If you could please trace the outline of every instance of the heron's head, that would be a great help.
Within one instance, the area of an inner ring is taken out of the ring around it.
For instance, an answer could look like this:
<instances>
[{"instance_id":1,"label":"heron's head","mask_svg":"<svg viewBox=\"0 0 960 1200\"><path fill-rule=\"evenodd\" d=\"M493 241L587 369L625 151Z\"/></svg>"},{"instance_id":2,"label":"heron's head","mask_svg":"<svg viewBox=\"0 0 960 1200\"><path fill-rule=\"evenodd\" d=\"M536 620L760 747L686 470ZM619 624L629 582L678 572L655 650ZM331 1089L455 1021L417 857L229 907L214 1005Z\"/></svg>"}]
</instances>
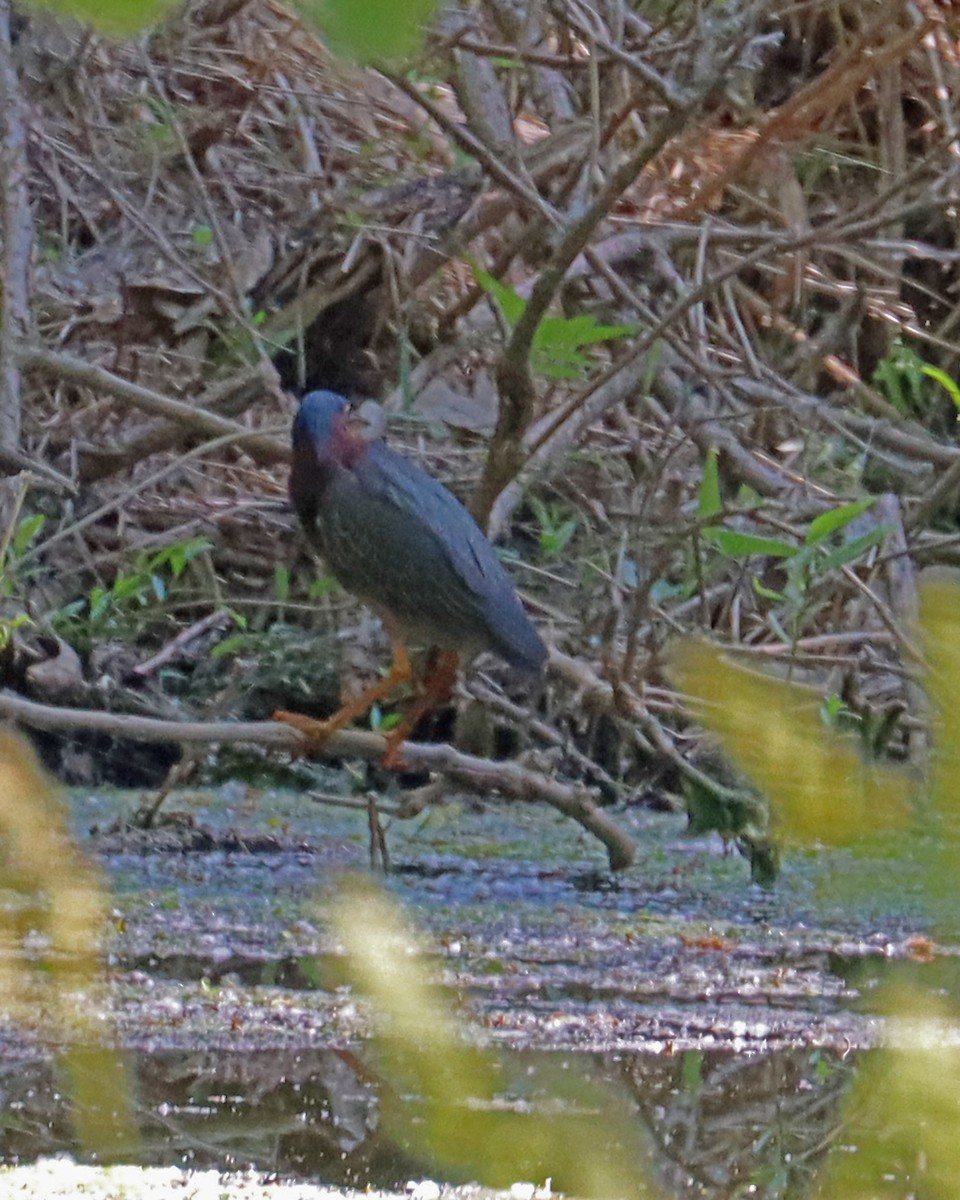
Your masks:
<instances>
[{"instance_id":1,"label":"heron's head","mask_svg":"<svg viewBox=\"0 0 960 1200\"><path fill-rule=\"evenodd\" d=\"M364 456L368 444L382 436L386 415L377 403L367 400L356 410L344 396L328 391L315 391L304 396L293 424L293 444L294 460L307 465L352 467Z\"/></svg>"},{"instance_id":2,"label":"heron's head","mask_svg":"<svg viewBox=\"0 0 960 1200\"><path fill-rule=\"evenodd\" d=\"M295 454L308 456L319 461L339 458L344 438L352 440L349 430L349 402L344 396L328 391L314 391L303 397L293 424L293 447Z\"/></svg>"}]
</instances>

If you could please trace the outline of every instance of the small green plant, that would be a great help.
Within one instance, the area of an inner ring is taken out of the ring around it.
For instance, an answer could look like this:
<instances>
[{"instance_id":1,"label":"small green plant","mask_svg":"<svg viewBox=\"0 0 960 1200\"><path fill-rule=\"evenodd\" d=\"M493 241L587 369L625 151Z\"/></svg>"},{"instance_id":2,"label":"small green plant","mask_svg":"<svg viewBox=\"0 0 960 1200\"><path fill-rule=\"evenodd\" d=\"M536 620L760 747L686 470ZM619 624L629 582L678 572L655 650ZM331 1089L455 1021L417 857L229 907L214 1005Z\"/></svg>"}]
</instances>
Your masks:
<instances>
[{"instance_id":1,"label":"small green plant","mask_svg":"<svg viewBox=\"0 0 960 1200\"><path fill-rule=\"evenodd\" d=\"M811 522L802 541L771 537L711 523L724 512L719 483L718 457L716 451L712 450L707 456L699 494L698 515L705 524L699 529L699 536L726 556L739 560L757 556L784 560L787 580L781 592L754 581L756 594L787 608L781 616L771 616L774 621L786 619L793 631L785 639L794 642L811 603L814 588L833 572L855 561L884 540L889 531L888 526L876 525L857 536L843 540L838 536L874 504L872 497L841 505L822 513Z\"/></svg>"},{"instance_id":2,"label":"small green plant","mask_svg":"<svg viewBox=\"0 0 960 1200\"><path fill-rule=\"evenodd\" d=\"M531 351L531 367L534 373L551 379L562 380L581 378L595 361L583 351L583 347L632 336L638 332L637 326L625 325L607 326L598 324L590 314L582 314L570 318L547 316L541 321L533 340ZM527 302L514 290L474 265L473 270L477 282L496 302L508 326L514 328L525 310Z\"/></svg>"},{"instance_id":3,"label":"small green plant","mask_svg":"<svg viewBox=\"0 0 960 1200\"><path fill-rule=\"evenodd\" d=\"M548 559L555 559L563 553L577 529L578 523L576 516L570 516L563 505L549 505L532 495L529 499L529 504L540 527L538 542L541 553Z\"/></svg>"},{"instance_id":4,"label":"small green plant","mask_svg":"<svg viewBox=\"0 0 960 1200\"><path fill-rule=\"evenodd\" d=\"M194 537L173 544L151 554L138 555L130 570L119 573L110 586L96 585L87 596L73 601L51 614L51 625L77 644L82 644L106 635L124 638L135 636L148 618L154 618L163 611L172 589L181 580L188 565L212 548L212 543L204 537Z\"/></svg>"},{"instance_id":5,"label":"small green plant","mask_svg":"<svg viewBox=\"0 0 960 1200\"><path fill-rule=\"evenodd\" d=\"M903 414L922 417L927 414L937 400L939 387L944 389L960 413L960 386L946 371L926 362L914 349L897 340L886 356L878 364L873 375L873 383L881 389L889 401Z\"/></svg>"},{"instance_id":6,"label":"small green plant","mask_svg":"<svg viewBox=\"0 0 960 1200\"><path fill-rule=\"evenodd\" d=\"M46 519L43 514L34 514L20 520L12 534L0 548L0 596L9 597L17 593L19 585L23 583L23 570L20 561L42 532Z\"/></svg>"}]
</instances>

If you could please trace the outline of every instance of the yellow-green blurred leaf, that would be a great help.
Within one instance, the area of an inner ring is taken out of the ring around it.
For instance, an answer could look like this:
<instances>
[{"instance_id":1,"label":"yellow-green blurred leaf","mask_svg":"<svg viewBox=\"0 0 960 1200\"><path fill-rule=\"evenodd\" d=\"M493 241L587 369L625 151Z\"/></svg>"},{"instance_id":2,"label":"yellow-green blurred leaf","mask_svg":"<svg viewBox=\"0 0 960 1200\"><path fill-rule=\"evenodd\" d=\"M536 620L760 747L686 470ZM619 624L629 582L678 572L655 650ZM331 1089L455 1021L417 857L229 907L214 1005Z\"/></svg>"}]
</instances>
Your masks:
<instances>
[{"instance_id":1,"label":"yellow-green blurred leaf","mask_svg":"<svg viewBox=\"0 0 960 1200\"><path fill-rule=\"evenodd\" d=\"M54 13L71 18L92 26L102 33L117 37L129 36L157 22L175 6L176 0L25 0L26 7Z\"/></svg>"},{"instance_id":2,"label":"yellow-green blurred leaf","mask_svg":"<svg viewBox=\"0 0 960 1200\"><path fill-rule=\"evenodd\" d=\"M54 1004L38 1009L36 1002L37 966L23 954L15 918L8 909L0 910L0 1003L9 1017L28 1021L41 1032L63 1047L58 1064L66 1077L79 1145L105 1159L131 1153L137 1139L129 1083L123 1061L102 1043L109 1026L105 1018L100 942L106 917L99 873L71 841L66 811L22 736L0 729L0 887L28 895L42 893L46 898L43 929L50 946L48 960L41 964L44 980L52 984Z\"/></svg>"},{"instance_id":3,"label":"yellow-green blurred leaf","mask_svg":"<svg viewBox=\"0 0 960 1200\"><path fill-rule=\"evenodd\" d=\"M933 708L934 761L931 788L934 801L941 810L956 812L960 798L960 582L960 575L941 571L923 579L920 589L920 620L928 664L925 686Z\"/></svg>"},{"instance_id":4,"label":"yellow-green blurred leaf","mask_svg":"<svg viewBox=\"0 0 960 1200\"><path fill-rule=\"evenodd\" d=\"M437 6L437 0L298 0L297 6L305 18L316 24L332 49L346 57L363 62L402 59L416 53L422 45L426 27Z\"/></svg>"},{"instance_id":5,"label":"yellow-green blurred leaf","mask_svg":"<svg viewBox=\"0 0 960 1200\"><path fill-rule=\"evenodd\" d=\"M881 1196L955 1197L960 1173L960 1141L957 1137L958 1097L960 1093L960 1049L948 1041L954 1022L948 1006L911 990L887 993L885 1006L895 1015L891 1035L896 1048L875 1051L860 1061L855 1087L846 1104L847 1129L843 1139L845 1146L832 1154L815 1194L827 1200L866 1200Z\"/></svg>"},{"instance_id":6,"label":"yellow-green blurred leaf","mask_svg":"<svg viewBox=\"0 0 960 1200\"><path fill-rule=\"evenodd\" d=\"M471 1044L447 992L428 980L429 961L404 923L393 900L366 880L343 880L329 916L347 950L348 980L372 1005L376 1030L373 1046L379 1067L390 1086L384 1090L384 1122L394 1137L444 1167L493 1186L505 1187L518 1180L552 1178L558 1190L584 1197L641 1197L650 1194L643 1178L648 1152L626 1096L572 1071L544 1067L537 1072L536 1090L546 1103L504 1104L504 1097L528 1092L531 1080L494 1053Z\"/></svg>"},{"instance_id":7,"label":"yellow-green blurred leaf","mask_svg":"<svg viewBox=\"0 0 960 1200\"><path fill-rule=\"evenodd\" d=\"M799 842L850 843L879 826L888 827L903 825L909 816L908 800L912 785L905 775L893 769L865 763L853 741L825 729L820 714L821 697L811 691L734 665L717 648L690 640L679 645L673 657L681 690L700 701L696 708L699 719L719 736L724 750L734 764L768 797L781 835Z\"/></svg>"}]
</instances>

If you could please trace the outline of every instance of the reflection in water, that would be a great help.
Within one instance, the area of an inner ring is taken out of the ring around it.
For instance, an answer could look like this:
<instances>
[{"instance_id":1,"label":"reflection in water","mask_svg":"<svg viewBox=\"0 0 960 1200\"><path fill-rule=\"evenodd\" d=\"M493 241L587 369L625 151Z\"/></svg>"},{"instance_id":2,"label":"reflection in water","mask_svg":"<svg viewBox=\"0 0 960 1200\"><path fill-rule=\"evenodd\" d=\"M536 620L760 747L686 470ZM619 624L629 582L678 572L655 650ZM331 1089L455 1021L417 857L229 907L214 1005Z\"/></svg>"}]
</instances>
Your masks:
<instances>
[{"instance_id":1,"label":"reflection in water","mask_svg":"<svg viewBox=\"0 0 960 1200\"><path fill-rule=\"evenodd\" d=\"M840 1126L840 1107L853 1077L851 1058L843 1059L834 1052L810 1049L752 1055L686 1051L675 1057L637 1056L624 1063L626 1075L632 1080L637 1101L656 1144L661 1171L671 1193L680 1196L728 1197L748 1194L762 1196L802 1195L829 1149Z\"/></svg>"},{"instance_id":2,"label":"reflection in water","mask_svg":"<svg viewBox=\"0 0 960 1200\"><path fill-rule=\"evenodd\" d=\"M407 1179L437 1175L429 1163L415 1160L380 1133L378 1083L361 1056L346 1050L234 1054L164 1053L137 1056L135 1063L144 1164L231 1169L248 1167L354 1188L402 1187ZM570 1071L591 1073L628 1086L656 1150L657 1167L668 1193L680 1197L734 1197L749 1193L759 1197L801 1193L835 1138L843 1096L853 1074L849 1061L824 1050L795 1050L753 1055L701 1052L599 1056L528 1054L521 1056L535 1097L537 1066L562 1062ZM58 1093L49 1063L0 1062L0 1162L22 1162L72 1148L66 1101ZM504 1097L520 1111L530 1098Z\"/></svg>"}]
</instances>

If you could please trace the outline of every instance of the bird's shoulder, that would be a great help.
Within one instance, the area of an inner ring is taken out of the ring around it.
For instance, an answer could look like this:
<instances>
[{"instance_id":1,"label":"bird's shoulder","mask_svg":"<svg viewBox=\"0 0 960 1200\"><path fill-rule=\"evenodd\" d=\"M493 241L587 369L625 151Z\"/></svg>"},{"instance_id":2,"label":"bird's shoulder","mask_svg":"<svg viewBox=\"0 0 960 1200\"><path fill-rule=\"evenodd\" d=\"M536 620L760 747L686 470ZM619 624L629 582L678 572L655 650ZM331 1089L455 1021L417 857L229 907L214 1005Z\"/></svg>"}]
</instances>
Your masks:
<instances>
[{"instance_id":1,"label":"bird's shoulder","mask_svg":"<svg viewBox=\"0 0 960 1200\"><path fill-rule=\"evenodd\" d=\"M503 570L493 548L470 513L455 495L440 482L410 459L381 443L372 443L364 467L376 489L387 502L401 509L412 525L429 530L443 546L445 552L463 576L472 582L477 589L485 590L495 581L499 582Z\"/></svg>"}]
</instances>

